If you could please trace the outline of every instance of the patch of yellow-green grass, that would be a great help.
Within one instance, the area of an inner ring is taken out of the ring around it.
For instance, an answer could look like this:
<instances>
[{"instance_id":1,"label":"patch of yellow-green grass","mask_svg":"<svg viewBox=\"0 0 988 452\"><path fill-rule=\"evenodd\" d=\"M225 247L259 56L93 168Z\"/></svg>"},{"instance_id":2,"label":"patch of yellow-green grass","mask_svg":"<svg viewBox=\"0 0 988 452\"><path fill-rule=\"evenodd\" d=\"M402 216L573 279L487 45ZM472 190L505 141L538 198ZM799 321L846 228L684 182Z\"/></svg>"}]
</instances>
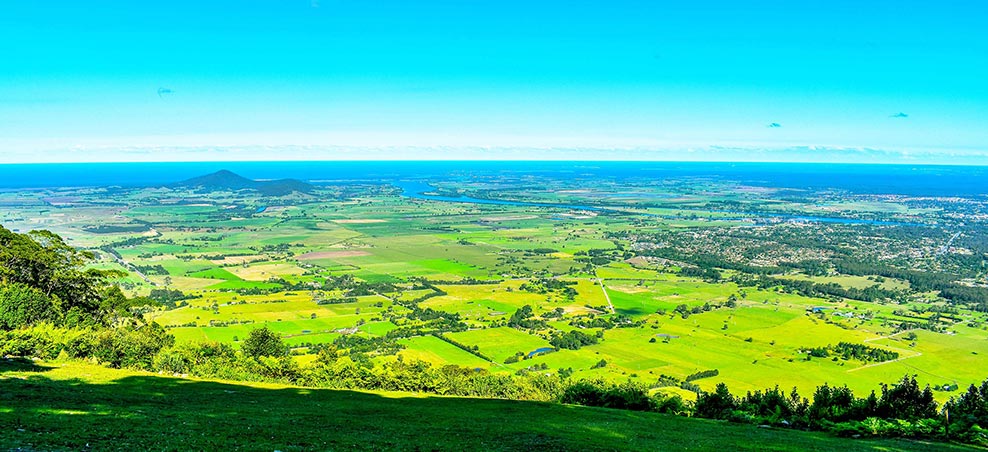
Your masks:
<instances>
[{"instance_id":1,"label":"patch of yellow-green grass","mask_svg":"<svg viewBox=\"0 0 988 452\"><path fill-rule=\"evenodd\" d=\"M655 279L656 275L654 271L636 268L626 263L614 263L595 269L599 278L620 280L624 279L631 280L647 279L648 280Z\"/></svg>"},{"instance_id":2,"label":"patch of yellow-green grass","mask_svg":"<svg viewBox=\"0 0 988 452\"><path fill-rule=\"evenodd\" d=\"M478 304L482 300L490 300L496 302L501 306L514 308L510 313L525 305L534 305L544 300L546 296L523 291L518 288L522 283L514 281L503 285L490 284L471 285L439 286L447 295L430 298L420 304L423 308L430 307L437 310L445 310L451 312L460 312L463 316L478 318L486 318L491 311L487 306ZM512 291L508 292L506 287L512 287Z\"/></svg>"},{"instance_id":3,"label":"patch of yellow-green grass","mask_svg":"<svg viewBox=\"0 0 988 452\"><path fill-rule=\"evenodd\" d=\"M358 297L359 302L321 305L314 303L307 293L300 293L293 295L255 297L231 300L229 296L225 298L219 297L212 299L213 293L202 299L193 300L194 305L167 311L159 311L148 315L162 325L184 325L190 322L195 322L200 325L208 325L210 321L219 322L241 322L245 321L268 322L316 319L328 319L336 317L371 316L386 309L386 305L391 303L378 296ZM215 312L210 301L217 304Z\"/></svg>"},{"instance_id":4,"label":"patch of yellow-green grass","mask_svg":"<svg viewBox=\"0 0 988 452\"><path fill-rule=\"evenodd\" d=\"M447 342L433 336L420 336L400 340L399 342L407 347L399 353L406 359L416 359L428 362L435 365L443 365L452 364L465 367L489 369L493 364L484 360Z\"/></svg>"},{"instance_id":5,"label":"patch of yellow-green grass","mask_svg":"<svg viewBox=\"0 0 988 452\"><path fill-rule=\"evenodd\" d=\"M370 322L360 326L360 330L372 335L379 336L383 336L398 327L390 321L382 321L380 322Z\"/></svg>"},{"instance_id":6,"label":"patch of yellow-green grass","mask_svg":"<svg viewBox=\"0 0 988 452\"><path fill-rule=\"evenodd\" d=\"M543 347L551 347L548 342L544 339L510 327L500 327L454 333L447 333L446 336L462 344L469 346L477 346L482 354L489 357L496 362L502 363L509 357L519 352L526 354Z\"/></svg>"},{"instance_id":7,"label":"patch of yellow-green grass","mask_svg":"<svg viewBox=\"0 0 988 452\"><path fill-rule=\"evenodd\" d=\"M185 292L190 292L205 289L223 282L222 280L203 278L180 276L171 276L171 283L168 287L172 290L179 290ZM165 288L165 276L149 276L149 279L160 288Z\"/></svg>"},{"instance_id":8,"label":"patch of yellow-green grass","mask_svg":"<svg viewBox=\"0 0 988 452\"><path fill-rule=\"evenodd\" d=\"M908 282L892 278L882 278L881 282L875 281L876 277L845 275L817 276L810 276L799 273L795 273L783 277L783 278L797 280L806 280L821 284L835 283L843 287L849 288L864 289L878 284L881 288L891 290L908 289L909 285Z\"/></svg>"},{"instance_id":9,"label":"patch of yellow-green grass","mask_svg":"<svg viewBox=\"0 0 988 452\"><path fill-rule=\"evenodd\" d=\"M599 344L585 347L587 352L599 353L601 358L606 360L613 365L629 372L638 372L656 369L669 365L655 349L649 341L654 335L651 331L644 329L620 328L605 331L603 340Z\"/></svg>"},{"instance_id":10,"label":"patch of yellow-green grass","mask_svg":"<svg viewBox=\"0 0 988 452\"><path fill-rule=\"evenodd\" d=\"M293 264L285 263L264 263L260 264L257 263L244 266L229 266L224 268L243 280L254 281L266 281L272 278L282 278L286 276L295 276L303 274L306 271Z\"/></svg>"},{"instance_id":11,"label":"patch of yellow-green grass","mask_svg":"<svg viewBox=\"0 0 988 452\"><path fill-rule=\"evenodd\" d=\"M605 280L611 302L619 313L634 316L640 316L653 313L657 310L671 310L682 303L690 307L707 303L718 304L726 302L730 296L739 292L739 288L732 283L723 283L713 284L689 278L678 278L674 280L664 278L657 281L647 281L640 285L635 282L624 280Z\"/></svg>"}]
</instances>

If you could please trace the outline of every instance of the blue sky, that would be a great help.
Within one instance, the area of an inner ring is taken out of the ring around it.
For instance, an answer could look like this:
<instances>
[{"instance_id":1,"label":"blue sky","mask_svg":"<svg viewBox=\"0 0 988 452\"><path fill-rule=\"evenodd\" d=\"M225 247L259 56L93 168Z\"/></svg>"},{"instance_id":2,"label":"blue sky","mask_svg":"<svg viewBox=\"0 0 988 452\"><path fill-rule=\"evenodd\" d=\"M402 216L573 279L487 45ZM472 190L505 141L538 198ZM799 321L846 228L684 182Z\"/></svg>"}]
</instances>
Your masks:
<instances>
[{"instance_id":1,"label":"blue sky","mask_svg":"<svg viewBox=\"0 0 988 452\"><path fill-rule=\"evenodd\" d=\"M799 160L819 149L825 161L926 161L946 163L988 163L988 3L968 1L577 1L416 1L328 0L119 2L46 0L0 2L0 162L305 158L516 158L534 154L554 158Z\"/></svg>"}]
</instances>

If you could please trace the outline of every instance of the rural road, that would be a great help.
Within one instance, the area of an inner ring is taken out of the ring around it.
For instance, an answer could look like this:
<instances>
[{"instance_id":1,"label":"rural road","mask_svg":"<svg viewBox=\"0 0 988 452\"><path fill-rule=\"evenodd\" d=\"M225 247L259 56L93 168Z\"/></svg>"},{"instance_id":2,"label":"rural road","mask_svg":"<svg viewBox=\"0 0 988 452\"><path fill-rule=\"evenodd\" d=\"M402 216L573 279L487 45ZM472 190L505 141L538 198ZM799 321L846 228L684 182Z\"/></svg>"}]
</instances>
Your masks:
<instances>
[{"instance_id":1,"label":"rural road","mask_svg":"<svg viewBox=\"0 0 988 452\"><path fill-rule=\"evenodd\" d=\"M124 259L113 256L115 261L126 269L134 273L146 282L153 286L157 285L152 281L132 264L124 260Z\"/></svg>"},{"instance_id":2,"label":"rural road","mask_svg":"<svg viewBox=\"0 0 988 452\"><path fill-rule=\"evenodd\" d=\"M870 368L893 363L916 357L922 356L922 352L916 352L911 350L901 349L889 346L885 347L895 351L902 352L914 353L914 355L902 357L892 360L867 365L847 370L848 373L868 368ZM900 334L906 333L914 330L910 329L911 330L905 330L888 336L884 336L863 340L864 343L885 339L889 339Z\"/></svg>"},{"instance_id":3,"label":"rural road","mask_svg":"<svg viewBox=\"0 0 988 452\"><path fill-rule=\"evenodd\" d=\"M604 296L607 302L611 313L617 313L612 303L604 285L603 279L598 276L595 267L594 272L595 280L600 286Z\"/></svg>"}]
</instances>

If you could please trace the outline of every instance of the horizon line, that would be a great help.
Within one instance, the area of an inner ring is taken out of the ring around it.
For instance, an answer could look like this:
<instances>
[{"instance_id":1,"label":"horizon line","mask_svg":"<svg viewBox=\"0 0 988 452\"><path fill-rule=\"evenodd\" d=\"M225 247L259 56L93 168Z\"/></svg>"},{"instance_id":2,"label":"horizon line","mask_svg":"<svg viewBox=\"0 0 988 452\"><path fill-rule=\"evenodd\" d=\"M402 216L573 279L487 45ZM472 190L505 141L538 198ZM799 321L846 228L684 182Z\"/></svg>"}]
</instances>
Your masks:
<instances>
[{"instance_id":1,"label":"horizon line","mask_svg":"<svg viewBox=\"0 0 988 452\"><path fill-rule=\"evenodd\" d=\"M687 160L665 159L509 159L500 158L480 159L456 159L428 158L406 159L370 159L251 159L229 160L161 160L142 161L138 160L102 161L8 162L0 162L3 166L52 165L76 165L165 164L279 163L326 163L330 162L351 163L379 163L383 162L404 163L430 162L471 163L500 162L557 163L677 163L718 164L768 164L791 165L847 165L870 166L940 166L963 167L988 167L988 163L939 163L917 162L849 162L774 160Z\"/></svg>"}]
</instances>

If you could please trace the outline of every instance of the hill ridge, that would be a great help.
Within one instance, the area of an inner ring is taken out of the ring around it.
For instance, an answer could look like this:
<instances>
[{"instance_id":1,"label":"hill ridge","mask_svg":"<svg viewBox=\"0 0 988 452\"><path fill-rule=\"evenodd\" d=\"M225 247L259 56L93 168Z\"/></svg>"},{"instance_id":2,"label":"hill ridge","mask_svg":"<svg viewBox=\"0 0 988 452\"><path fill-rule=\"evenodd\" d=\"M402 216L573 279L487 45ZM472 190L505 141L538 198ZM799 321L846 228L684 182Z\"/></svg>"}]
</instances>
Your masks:
<instances>
[{"instance_id":1,"label":"hill ridge","mask_svg":"<svg viewBox=\"0 0 988 452\"><path fill-rule=\"evenodd\" d=\"M288 195L295 192L310 193L315 188L311 184L295 179L259 180L249 179L224 168L215 172L181 181L170 186L176 188L201 188L209 190L253 190L265 195L274 196Z\"/></svg>"}]
</instances>

